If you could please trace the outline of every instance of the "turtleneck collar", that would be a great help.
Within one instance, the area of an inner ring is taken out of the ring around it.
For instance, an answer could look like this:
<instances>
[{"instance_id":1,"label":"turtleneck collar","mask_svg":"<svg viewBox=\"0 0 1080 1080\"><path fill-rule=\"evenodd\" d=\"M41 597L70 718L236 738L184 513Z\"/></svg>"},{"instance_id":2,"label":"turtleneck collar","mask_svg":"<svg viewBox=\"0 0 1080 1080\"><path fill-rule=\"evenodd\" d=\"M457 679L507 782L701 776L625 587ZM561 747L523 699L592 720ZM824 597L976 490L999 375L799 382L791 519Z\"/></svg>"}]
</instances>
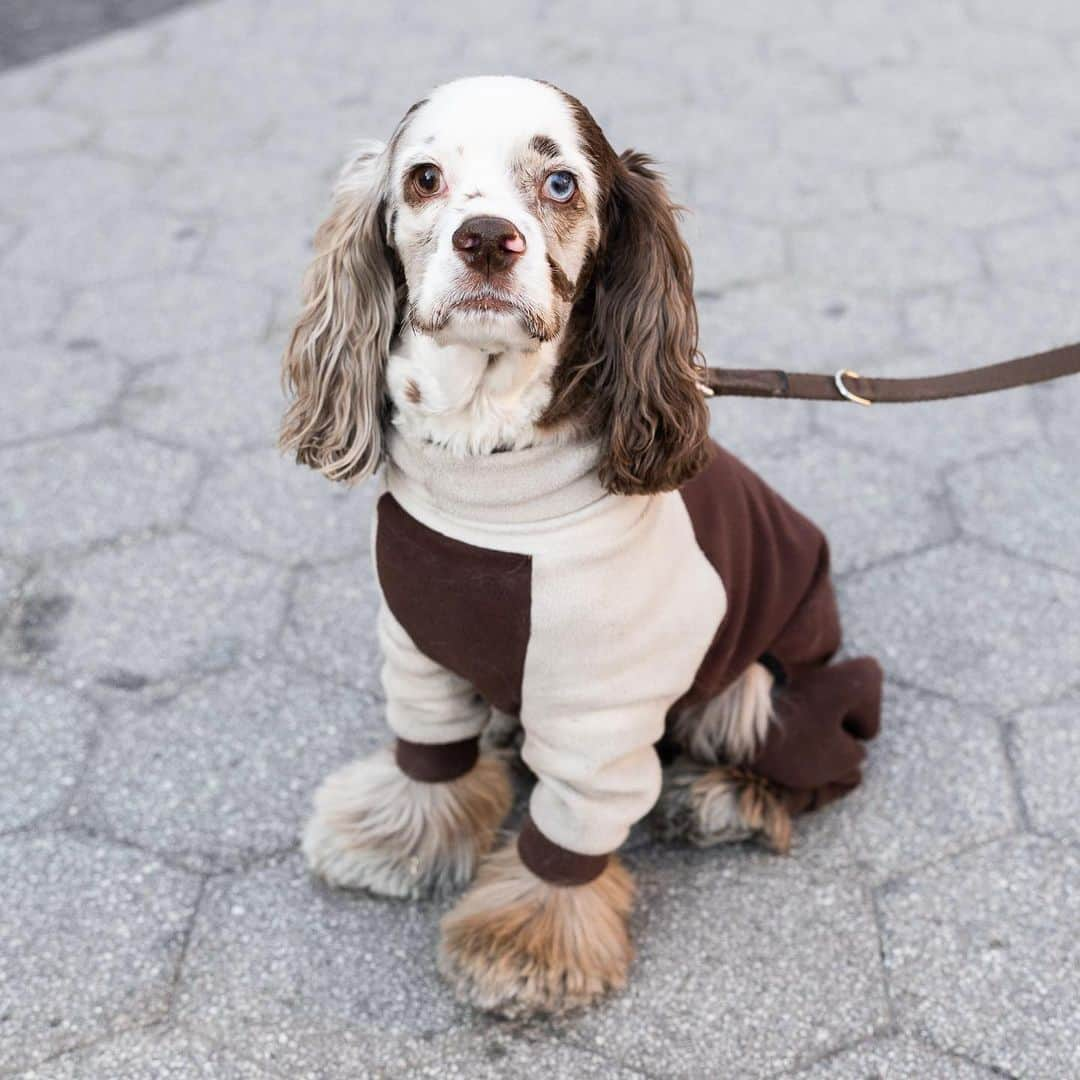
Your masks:
<instances>
[{"instance_id":1,"label":"turtleneck collar","mask_svg":"<svg viewBox=\"0 0 1080 1080\"><path fill-rule=\"evenodd\" d=\"M596 475L600 449L595 442L546 443L521 450L462 457L432 444L419 443L394 430L390 431L386 481L390 493L407 495L410 501L419 500L437 511L468 521L498 524L521 524L541 522L579 511L609 496Z\"/></svg>"}]
</instances>

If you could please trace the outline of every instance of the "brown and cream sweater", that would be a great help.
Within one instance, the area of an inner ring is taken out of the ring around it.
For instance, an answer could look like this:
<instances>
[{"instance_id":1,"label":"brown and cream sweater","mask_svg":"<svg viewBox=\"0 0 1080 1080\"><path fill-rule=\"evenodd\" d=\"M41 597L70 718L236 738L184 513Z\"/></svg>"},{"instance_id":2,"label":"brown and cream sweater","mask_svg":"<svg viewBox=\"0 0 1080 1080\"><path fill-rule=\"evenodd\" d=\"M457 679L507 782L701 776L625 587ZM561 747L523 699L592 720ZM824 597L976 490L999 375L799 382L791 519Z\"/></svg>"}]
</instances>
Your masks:
<instances>
[{"instance_id":1,"label":"brown and cream sweater","mask_svg":"<svg viewBox=\"0 0 1080 1080\"><path fill-rule=\"evenodd\" d=\"M530 801L531 828L553 844L584 856L601 856L621 846L632 824L647 813L659 795L661 771L655 748L672 708L708 700L726 688L756 659L787 672L824 662L839 644L839 626L827 573L828 553L822 533L736 459L715 445L707 469L679 491L647 496L612 495L598 482L594 444L546 445L509 453L465 458L393 434L377 509L374 552L383 601L379 620L388 721L401 746L455 744L446 753L467 759L493 708L520 715L525 732L523 758L539 779Z\"/></svg>"}]
</instances>

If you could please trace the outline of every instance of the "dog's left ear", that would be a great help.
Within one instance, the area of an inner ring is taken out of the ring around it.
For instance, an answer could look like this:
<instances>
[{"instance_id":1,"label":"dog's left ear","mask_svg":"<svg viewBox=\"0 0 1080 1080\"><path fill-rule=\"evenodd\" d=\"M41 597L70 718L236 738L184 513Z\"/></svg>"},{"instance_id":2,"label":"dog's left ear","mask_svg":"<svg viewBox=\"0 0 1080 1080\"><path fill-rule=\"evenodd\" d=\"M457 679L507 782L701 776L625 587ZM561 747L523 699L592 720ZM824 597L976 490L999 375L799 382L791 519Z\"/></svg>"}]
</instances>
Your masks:
<instances>
[{"instance_id":1,"label":"dog's left ear","mask_svg":"<svg viewBox=\"0 0 1080 1080\"><path fill-rule=\"evenodd\" d=\"M675 209L662 179L646 156L629 150L616 159L590 284L570 322L571 347L578 357L570 362L570 379L592 397L587 409L605 445L599 476L609 491L643 495L677 488L698 473L708 461L708 408L699 386L698 327L690 253L678 229Z\"/></svg>"}]
</instances>

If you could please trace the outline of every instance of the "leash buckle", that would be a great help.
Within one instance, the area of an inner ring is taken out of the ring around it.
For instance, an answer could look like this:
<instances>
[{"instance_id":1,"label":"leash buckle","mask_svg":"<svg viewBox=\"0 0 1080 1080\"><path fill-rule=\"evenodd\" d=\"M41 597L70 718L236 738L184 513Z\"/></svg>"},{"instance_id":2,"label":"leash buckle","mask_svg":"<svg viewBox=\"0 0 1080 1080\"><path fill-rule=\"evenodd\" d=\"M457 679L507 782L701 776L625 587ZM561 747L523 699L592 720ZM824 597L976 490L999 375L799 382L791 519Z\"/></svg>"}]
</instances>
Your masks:
<instances>
[{"instance_id":1,"label":"leash buckle","mask_svg":"<svg viewBox=\"0 0 1080 1080\"><path fill-rule=\"evenodd\" d=\"M700 368L700 376L695 378L695 384L700 393L706 398L710 398L715 396L715 392L708 382L709 378L710 370L703 356L698 352L693 359L693 364L695 368Z\"/></svg>"},{"instance_id":2,"label":"leash buckle","mask_svg":"<svg viewBox=\"0 0 1080 1080\"><path fill-rule=\"evenodd\" d=\"M834 383L841 396L847 400L861 406L869 407L874 402L851 391L844 382L845 378L861 378L858 373L849 369L839 369L834 376Z\"/></svg>"}]
</instances>

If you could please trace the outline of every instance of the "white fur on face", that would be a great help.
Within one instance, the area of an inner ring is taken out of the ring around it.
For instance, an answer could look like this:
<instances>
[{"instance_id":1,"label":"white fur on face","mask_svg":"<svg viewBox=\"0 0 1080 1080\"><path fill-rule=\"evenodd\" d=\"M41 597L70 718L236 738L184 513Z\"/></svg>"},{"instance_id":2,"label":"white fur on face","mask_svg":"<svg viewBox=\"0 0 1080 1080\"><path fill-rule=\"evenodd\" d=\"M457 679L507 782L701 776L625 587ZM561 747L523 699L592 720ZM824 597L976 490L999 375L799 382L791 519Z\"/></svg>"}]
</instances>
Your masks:
<instances>
[{"instance_id":1,"label":"white fur on face","mask_svg":"<svg viewBox=\"0 0 1080 1080\"><path fill-rule=\"evenodd\" d=\"M388 235L405 272L409 315L386 368L387 389L395 406L394 423L406 436L444 446L462 455L521 448L559 434L539 431L536 425L550 400L550 379L557 363L559 343L572 303L568 287L575 285L599 236L599 190L593 167L581 143L576 119L565 96L546 84L511 76L465 79L440 87L408 116L392 144L386 188ZM455 230L469 218L488 215L509 220L526 240L525 250L494 287L466 266L451 243ZM540 188L548 173L561 169L573 173L580 193L573 209L555 207L540 200ZM431 199L406 198L406 187L413 168L431 163L441 170L447 190ZM458 301L494 289L515 308L494 313L456 307ZM541 154L533 141L540 138L549 151ZM554 264L562 280L556 289Z\"/></svg>"},{"instance_id":2,"label":"white fur on face","mask_svg":"<svg viewBox=\"0 0 1080 1080\"><path fill-rule=\"evenodd\" d=\"M508 77L484 77L457 81L441 87L408 119L394 149L389 180L392 243L403 263L414 324L428 329L440 345L467 345L490 353L537 347L536 325L541 324L552 337L565 320L567 303L553 289L549 255L572 282L581 270L589 242L597 236L596 183L589 160L579 144L578 128L566 99L554 88L531 80ZM519 311L485 312L458 309L458 302L487 288L466 266L451 244L454 231L469 218L488 215L509 220L526 240L526 251L516 259L501 290ZM539 213L539 190L547 173L558 169L569 171L576 177L586 210L561 237L553 224L559 209ZM447 189L443 193L422 201L406 199L405 190L412 170L423 163L438 166ZM560 153L547 161L529 147L537 136L554 141Z\"/></svg>"}]
</instances>

